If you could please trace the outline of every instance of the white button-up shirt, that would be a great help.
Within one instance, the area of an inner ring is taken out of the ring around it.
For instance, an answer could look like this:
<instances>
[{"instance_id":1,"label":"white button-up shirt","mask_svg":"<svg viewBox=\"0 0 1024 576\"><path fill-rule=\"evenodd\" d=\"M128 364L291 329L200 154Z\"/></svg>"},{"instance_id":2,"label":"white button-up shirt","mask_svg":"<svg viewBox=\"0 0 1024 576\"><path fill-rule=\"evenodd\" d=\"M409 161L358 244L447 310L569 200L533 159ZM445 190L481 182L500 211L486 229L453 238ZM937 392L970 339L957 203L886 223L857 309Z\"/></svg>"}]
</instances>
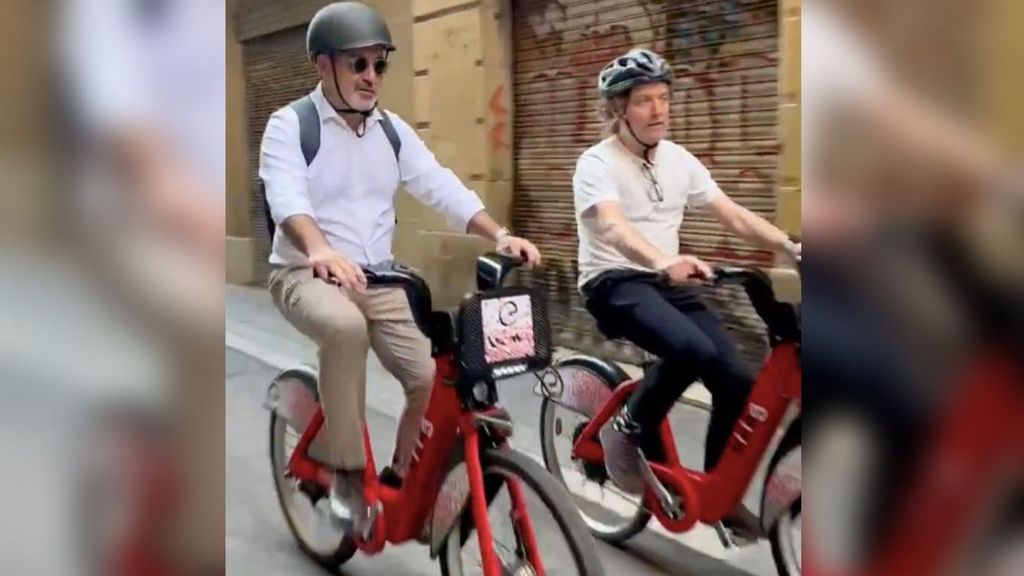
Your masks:
<instances>
[{"instance_id":1,"label":"white button-up shirt","mask_svg":"<svg viewBox=\"0 0 1024 576\"><path fill-rule=\"evenodd\" d=\"M395 226L394 198L400 183L418 200L447 216L453 229L464 233L470 219L485 207L478 196L464 185L452 171L442 166L411 127L394 113L387 111L402 143L398 163L380 122L381 116L377 110L367 119L364 135L360 138L328 103L319 84L311 95L321 119L321 143L316 157L308 168L301 150L297 113L288 105L280 109L269 118L261 144L259 176L263 180L272 218L278 225L293 215L306 214L315 220L331 246L359 265L371 265L392 259L392 242ZM280 265L305 265L309 260L282 231L275 235L269 262Z\"/></svg>"}]
</instances>

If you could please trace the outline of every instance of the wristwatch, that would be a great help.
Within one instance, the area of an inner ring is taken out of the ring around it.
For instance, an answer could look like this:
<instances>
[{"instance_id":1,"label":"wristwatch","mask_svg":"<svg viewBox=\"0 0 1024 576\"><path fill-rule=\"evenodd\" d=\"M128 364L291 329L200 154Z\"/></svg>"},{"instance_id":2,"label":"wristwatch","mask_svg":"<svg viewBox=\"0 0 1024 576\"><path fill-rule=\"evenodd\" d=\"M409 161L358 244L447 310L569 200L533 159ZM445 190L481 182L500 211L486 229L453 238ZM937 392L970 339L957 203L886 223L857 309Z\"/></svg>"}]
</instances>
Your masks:
<instances>
[{"instance_id":1,"label":"wristwatch","mask_svg":"<svg viewBox=\"0 0 1024 576\"><path fill-rule=\"evenodd\" d=\"M783 245L783 251L786 255L794 260L798 258L796 254L796 243L791 240L792 239L787 239Z\"/></svg>"}]
</instances>

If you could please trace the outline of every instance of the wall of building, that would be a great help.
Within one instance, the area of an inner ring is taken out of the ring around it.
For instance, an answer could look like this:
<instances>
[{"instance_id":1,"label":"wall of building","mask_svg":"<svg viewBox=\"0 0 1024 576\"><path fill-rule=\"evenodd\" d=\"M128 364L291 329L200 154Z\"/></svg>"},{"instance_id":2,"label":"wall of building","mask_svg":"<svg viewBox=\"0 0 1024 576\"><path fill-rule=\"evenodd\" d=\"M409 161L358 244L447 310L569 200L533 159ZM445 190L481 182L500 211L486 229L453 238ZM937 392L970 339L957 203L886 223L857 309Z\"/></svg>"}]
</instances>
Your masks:
<instances>
[{"instance_id":1,"label":"wall of building","mask_svg":"<svg viewBox=\"0 0 1024 576\"><path fill-rule=\"evenodd\" d=\"M242 46L235 33L235 12L229 11L227 23L225 68L226 112L226 232L227 236L226 277L229 283L243 284L253 282L255 273L255 239L250 235L252 226L249 205L251 196L248 159L247 109L245 99L245 81L243 69ZM229 5L229 10L235 7Z\"/></svg>"},{"instance_id":2,"label":"wall of building","mask_svg":"<svg viewBox=\"0 0 1024 576\"><path fill-rule=\"evenodd\" d=\"M781 0L779 4L780 15L779 22L779 144L780 148L779 155L777 210L777 225L790 234L799 234L801 227L800 207L801 203L801 109L800 105L801 87L801 68L800 64L801 44L801 0Z\"/></svg>"},{"instance_id":3,"label":"wall of building","mask_svg":"<svg viewBox=\"0 0 1024 576\"><path fill-rule=\"evenodd\" d=\"M511 42L509 2L497 0L464 3L450 0L414 0L412 4L413 110L414 126L441 163L450 168L481 197L490 213L502 224L510 225L512 194L510 56ZM494 247L489 243L448 228L444 218L404 194L398 199L399 224L395 244L396 257L418 266L433 289L438 306L454 307L463 294L473 287L476 256Z\"/></svg>"}]
</instances>

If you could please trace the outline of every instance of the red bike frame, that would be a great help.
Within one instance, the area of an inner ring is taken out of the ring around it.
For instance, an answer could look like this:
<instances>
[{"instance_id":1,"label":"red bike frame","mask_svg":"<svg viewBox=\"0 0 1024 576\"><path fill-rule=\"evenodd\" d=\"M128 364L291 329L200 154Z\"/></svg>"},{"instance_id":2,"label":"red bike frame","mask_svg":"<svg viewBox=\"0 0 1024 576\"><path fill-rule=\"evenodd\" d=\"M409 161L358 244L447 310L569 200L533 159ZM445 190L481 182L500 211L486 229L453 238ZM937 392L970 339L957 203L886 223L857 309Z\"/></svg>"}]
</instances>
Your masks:
<instances>
[{"instance_id":1,"label":"red bike frame","mask_svg":"<svg viewBox=\"0 0 1024 576\"><path fill-rule=\"evenodd\" d=\"M650 488L644 491L646 504L666 529L676 533L688 530L698 522L711 523L721 520L734 509L742 498L789 405L801 400L801 374L797 346L793 343L783 343L774 347L756 380L743 412L736 423L727 449L714 469L706 473L685 468L680 462L668 419L662 421L659 432L665 450L666 462L649 464L655 475L668 489L680 496L685 513L682 518L673 520L661 506ZM573 448L573 458L580 458L587 462L602 463L605 456L598 440L598 434L603 425L618 412L635 389L639 381L633 380L620 385L584 429Z\"/></svg>"},{"instance_id":2,"label":"red bike frame","mask_svg":"<svg viewBox=\"0 0 1024 576\"><path fill-rule=\"evenodd\" d=\"M501 570L494 549L488 514L482 467L477 417L489 413L464 410L454 387L446 382L455 382L457 374L452 356L436 358L436 376L426 416L432 429L425 439L400 489L390 487L379 482L372 453L369 434L365 426L363 432L367 463L364 481L366 503L372 507L380 506L382 511L377 517L369 540L355 539L359 550L371 555L381 552L387 543L399 544L419 537L428 519L449 463L451 454L460 436L463 442L470 486L470 504L486 576L500 576ZM330 487L331 474L322 464L308 457L308 449L324 423L323 409L318 409L289 460L287 469L293 478L317 483L326 490ZM527 511L522 489L517 480L506 477L506 483L512 503L511 520L522 538L530 562L540 575L544 573L532 524Z\"/></svg>"}]
</instances>

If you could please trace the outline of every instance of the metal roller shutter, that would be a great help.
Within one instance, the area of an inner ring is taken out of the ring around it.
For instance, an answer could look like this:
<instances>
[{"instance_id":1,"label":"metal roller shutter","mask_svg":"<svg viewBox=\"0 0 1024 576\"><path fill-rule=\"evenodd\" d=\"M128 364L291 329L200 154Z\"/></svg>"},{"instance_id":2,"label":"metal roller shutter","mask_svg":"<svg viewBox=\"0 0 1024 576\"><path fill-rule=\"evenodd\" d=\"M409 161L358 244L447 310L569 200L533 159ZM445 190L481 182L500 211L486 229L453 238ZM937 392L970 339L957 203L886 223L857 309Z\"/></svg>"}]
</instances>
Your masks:
<instances>
[{"instance_id":1,"label":"metal roller shutter","mask_svg":"<svg viewBox=\"0 0 1024 576\"><path fill-rule=\"evenodd\" d=\"M671 61L677 71L672 100L670 138L699 157L726 192L738 202L769 219L774 219L777 185L777 114L778 6L776 0L718 0L695 2L627 0L530 0L514 3L515 95L515 174L514 223L517 232L536 242L548 261L536 279L548 289L557 343L578 348L604 347L603 353L626 360L638 358L637 349L603 342L576 292L577 248L571 179L577 156L601 138L597 111L596 74L608 61L635 46L649 47ZM682 249L714 262L769 265L772 256L747 248L704 213L689 211L681 235ZM752 362L759 363L765 350L762 324L738 290L709 294L710 301L734 331L743 354Z\"/></svg>"}]
</instances>

